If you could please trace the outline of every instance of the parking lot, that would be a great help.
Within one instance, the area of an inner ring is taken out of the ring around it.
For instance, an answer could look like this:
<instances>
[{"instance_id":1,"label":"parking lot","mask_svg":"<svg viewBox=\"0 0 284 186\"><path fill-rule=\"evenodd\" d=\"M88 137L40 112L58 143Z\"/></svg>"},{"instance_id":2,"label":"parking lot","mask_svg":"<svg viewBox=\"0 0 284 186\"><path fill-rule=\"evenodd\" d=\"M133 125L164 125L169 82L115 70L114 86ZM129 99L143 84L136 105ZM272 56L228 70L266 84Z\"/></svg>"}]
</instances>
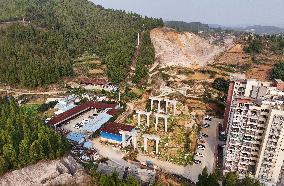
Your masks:
<instances>
[{"instance_id":1,"label":"parking lot","mask_svg":"<svg viewBox=\"0 0 284 186\"><path fill-rule=\"evenodd\" d=\"M188 165L185 170L185 173L189 175L186 176L191 179L191 180L195 182L198 180L198 176L202 171L204 167L207 167L209 173L211 173L214 169L216 165L217 149L219 141L218 136L218 128L220 121L222 124L223 120L215 118L212 118L211 121L210 121L203 119L203 124L207 123L211 126L207 128L202 128L201 132L206 134L209 136L207 137L202 137L202 141L203 139L204 143L200 143L200 140L198 140L198 144L202 144L206 147L205 148L204 150L198 149L195 151L203 155L205 157L199 157L195 156L195 159L201 161L201 163L199 164Z\"/></svg>"},{"instance_id":2,"label":"parking lot","mask_svg":"<svg viewBox=\"0 0 284 186\"><path fill-rule=\"evenodd\" d=\"M70 121L61 127L64 128L66 130L68 130L74 132L80 132L80 129L83 127L75 127L77 128L73 127L77 124L78 124L82 123L84 119L88 119L88 120L92 119L89 117L95 117L97 114L96 110L92 109L92 110L86 112ZM83 123L81 126L84 125Z\"/></svg>"}]
</instances>

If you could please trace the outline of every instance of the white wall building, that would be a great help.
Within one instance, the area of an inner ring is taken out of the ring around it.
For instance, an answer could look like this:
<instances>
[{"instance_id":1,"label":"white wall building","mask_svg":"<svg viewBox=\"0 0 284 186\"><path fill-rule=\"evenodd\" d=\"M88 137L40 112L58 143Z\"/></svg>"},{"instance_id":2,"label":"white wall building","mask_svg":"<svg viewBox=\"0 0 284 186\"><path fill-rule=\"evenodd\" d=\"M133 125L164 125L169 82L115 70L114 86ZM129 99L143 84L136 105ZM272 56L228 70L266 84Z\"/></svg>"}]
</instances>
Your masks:
<instances>
[{"instance_id":1,"label":"white wall building","mask_svg":"<svg viewBox=\"0 0 284 186\"><path fill-rule=\"evenodd\" d=\"M227 123L226 130L228 135L227 138L224 163L224 173L232 171L238 172L240 176L244 176L248 174L258 179L267 185L275 185L279 182L284 158L284 94L283 90L279 90L275 87L279 87L270 82L262 82L255 80L247 80L243 77L232 76L231 79L225 115L225 120Z\"/></svg>"}]
</instances>

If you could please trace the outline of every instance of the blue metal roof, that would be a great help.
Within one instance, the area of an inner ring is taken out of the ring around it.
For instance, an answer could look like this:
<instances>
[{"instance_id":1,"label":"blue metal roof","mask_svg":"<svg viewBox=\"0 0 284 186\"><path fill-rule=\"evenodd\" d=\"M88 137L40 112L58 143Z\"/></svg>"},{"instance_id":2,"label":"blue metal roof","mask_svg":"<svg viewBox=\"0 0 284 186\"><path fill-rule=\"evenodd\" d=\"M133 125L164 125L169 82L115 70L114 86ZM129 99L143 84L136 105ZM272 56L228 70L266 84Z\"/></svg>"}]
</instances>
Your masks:
<instances>
[{"instance_id":1,"label":"blue metal roof","mask_svg":"<svg viewBox=\"0 0 284 186\"><path fill-rule=\"evenodd\" d=\"M89 149L93 148L93 143L91 142L85 142L83 146L84 148L88 148Z\"/></svg>"},{"instance_id":2,"label":"blue metal roof","mask_svg":"<svg viewBox=\"0 0 284 186\"><path fill-rule=\"evenodd\" d=\"M113 117L105 112L102 113L99 113L98 116L97 116L92 120L91 120L80 129L81 131L94 132L98 130L102 125L109 121L110 117L111 118Z\"/></svg>"},{"instance_id":3,"label":"blue metal roof","mask_svg":"<svg viewBox=\"0 0 284 186\"><path fill-rule=\"evenodd\" d=\"M54 107L57 108L62 111L64 112L73 108L76 106L74 103L69 103L68 105L65 101L64 103L62 102L58 102L60 103L56 103L58 104Z\"/></svg>"},{"instance_id":4,"label":"blue metal roof","mask_svg":"<svg viewBox=\"0 0 284 186\"><path fill-rule=\"evenodd\" d=\"M72 132L68 134L66 138L69 140L79 143L82 143L85 139L86 136L84 134Z\"/></svg>"}]
</instances>

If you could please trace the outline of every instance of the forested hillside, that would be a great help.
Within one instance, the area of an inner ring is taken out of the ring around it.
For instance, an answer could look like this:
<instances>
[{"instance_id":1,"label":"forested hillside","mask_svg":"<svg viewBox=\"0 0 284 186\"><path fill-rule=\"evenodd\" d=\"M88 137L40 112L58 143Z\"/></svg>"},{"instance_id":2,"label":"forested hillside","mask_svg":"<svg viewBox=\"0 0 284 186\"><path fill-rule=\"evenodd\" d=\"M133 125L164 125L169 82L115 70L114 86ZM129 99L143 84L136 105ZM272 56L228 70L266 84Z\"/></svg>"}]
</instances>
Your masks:
<instances>
[{"instance_id":1,"label":"forested hillside","mask_svg":"<svg viewBox=\"0 0 284 186\"><path fill-rule=\"evenodd\" d=\"M72 71L71 58L69 54L63 34L47 31L43 31L35 28L29 25L25 26L17 24L11 26L4 30L0 31L0 82L4 82L10 84L15 84L27 87L41 86L57 82L60 77L65 76L72 75Z\"/></svg>"},{"instance_id":2,"label":"forested hillside","mask_svg":"<svg viewBox=\"0 0 284 186\"><path fill-rule=\"evenodd\" d=\"M1 108L0 109L0 175L8 171L31 164L35 163L43 159L54 159L64 155L67 148L68 147L66 139L59 134L55 134L51 129L44 125L42 121L35 116L30 114L26 114L17 104L13 98L1 98L0 101Z\"/></svg>"},{"instance_id":3,"label":"forested hillside","mask_svg":"<svg viewBox=\"0 0 284 186\"><path fill-rule=\"evenodd\" d=\"M199 22L191 22L189 23L181 21L169 21L165 22L165 25L171 28L173 28L178 31L185 32L196 32L194 33L201 31L206 31L206 32L210 30L211 29L208 24L203 24Z\"/></svg>"},{"instance_id":4,"label":"forested hillside","mask_svg":"<svg viewBox=\"0 0 284 186\"><path fill-rule=\"evenodd\" d=\"M137 60L136 71L135 69L135 74L132 81L134 83L140 83L148 74L148 70L147 66L151 65L154 61L155 55L155 50L150 37L150 33L148 30L146 33L145 31L143 38L144 38L142 43L141 46L141 51L140 55Z\"/></svg>"},{"instance_id":5,"label":"forested hillside","mask_svg":"<svg viewBox=\"0 0 284 186\"><path fill-rule=\"evenodd\" d=\"M26 19L27 23L16 26L12 25L7 28L3 29L1 39L5 41L1 44L0 68L1 72L8 71L13 72L13 75L1 74L0 80L6 83L15 84L19 83L24 86L33 87L47 85L54 82L67 75L72 75L72 60L84 53L95 54L99 56L103 63L105 63L108 69L107 74L111 81L118 83L124 79L128 71L135 48L137 33L164 25L161 19L144 18L137 14L120 11L105 9L90 2L85 0L70 0L66 1L60 0L0 0L0 10L1 12L0 21L9 21ZM21 33L20 37L14 37L15 33ZM27 83L28 79L32 79L32 83ZM60 68L51 72L50 69ZM39 76L45 77L38 80ZM58 56L61 52L64 56ZM20 53L25 52L24 56ZM11 62L6 61L10 58ZM49 56L52 52L53 56ZM149 59L154 61L154 58ZM29 34L33 32L36 34Z\"/></svg>"}]
</instances>

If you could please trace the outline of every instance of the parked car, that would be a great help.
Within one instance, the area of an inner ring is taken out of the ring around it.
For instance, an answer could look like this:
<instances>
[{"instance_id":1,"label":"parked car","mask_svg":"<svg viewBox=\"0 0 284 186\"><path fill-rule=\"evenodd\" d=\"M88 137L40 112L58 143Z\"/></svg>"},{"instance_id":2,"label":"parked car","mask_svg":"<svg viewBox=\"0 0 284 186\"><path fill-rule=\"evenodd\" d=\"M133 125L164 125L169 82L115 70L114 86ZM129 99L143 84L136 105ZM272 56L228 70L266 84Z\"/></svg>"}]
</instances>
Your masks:
<instances>
[{"instance_id":1,"label":"parked car","mask_svg":"<svg viewBox=\"0 0 284 186\"><path fill-rule=\"evenodd\" d=\"M212 120L212 117L211 117L207 115L206 115L204 119L210 121Z\"/></svg>"},{"instance_id":2,"label":"parked car","mask_svg":"<svg viewBox=\"0 0 284 186\"><path fill-rule=\"evenodd\" d=\"M200 134L204 137L208 137L208 135L204 133Z\"/></svg>"},{"instance_id":3,"label":"parked car","mask_svg":"<svg viewBox=\"0 0 284 186\"><path fill-rule=\"evenodd\" d=\"M202 144L197 144L197 146L204 147L206 146Z\"/></svg>"},{"instance_id":4,"label":"parked car","mask_svg":"<svg viewBox=\"0 0 284 186\"><path fill-rule=\"evenodd\" d=\"M82 123L78 123L76 124L75 124L74 128L78 129L84 126L83 125Z\"/></svg>"},{"instance_id":5,"label":"parked car","mask_svg":"<svg viewBox=\"0 0 284 186\"><path fill-rule=\"evenodd\" d=\"M199 160L194 160L196 159L193 160L195 164L201 164L201 161Z\"/></svg>"},{"instance_id":6,"label":"parked car","mask_svg":"<svg viewBox=\"0 0 284 186\"><path fill-rule=\"evenodd\" d=\"M201 144L198 144L197 149L204 150L205 150L205 146Z\"/></svg>"},{"instance_id":7,"label":"parked car","mask_svg":"<svg viewBox=\"0 0 284 186\"><path fill-rule=\"evenodd\" d=\"M206 123L200 127L204 128L209 128L211 126L207 123Z\"/></svg>"},{"instance_id":8,"label":"parked car","mask_svg":"<svg viewBox=\"0 0 284 186\"><path fill-rule=\"evenodd\" d=\"M88 123L90 121L88 119L84 119L83 122L84 123Z\"/></svg>"},{"instance_id":9,"label":"parked car","mask_svg":"<svg viewBox=\"0 0 284 186\"><path fill-rule=\"evenodd\" d=\"M74 125L75 130L76 129L79 129L80 128L80 124L78 123Z\"/></svg>"},{"instance_id":10,"label":"parked car","mask_svg":"<svg viewBox=\"0 0 284 186\"><path fill-rule=\"evenodd\" d=\"M199 157L204 157L204 155L198 152L195 154L195 155Z\"/></svg>"}]
</instances>

